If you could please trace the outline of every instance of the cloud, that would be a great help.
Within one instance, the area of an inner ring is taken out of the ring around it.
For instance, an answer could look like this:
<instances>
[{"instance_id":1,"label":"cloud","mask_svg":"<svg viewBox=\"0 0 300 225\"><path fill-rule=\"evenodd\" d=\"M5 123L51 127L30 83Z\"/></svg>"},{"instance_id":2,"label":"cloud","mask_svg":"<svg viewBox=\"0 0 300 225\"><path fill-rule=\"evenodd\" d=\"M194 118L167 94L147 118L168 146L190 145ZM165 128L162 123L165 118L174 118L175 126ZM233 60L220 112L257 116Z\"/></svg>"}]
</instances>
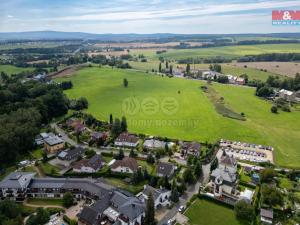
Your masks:
<instances>
[{"instance_id":1,"label":"cloud","mask_svg":"<svg viewBox=\"0 0 300 225\"><path fill-rule=\"evenodd\" d=\"M11 15L7 15L7 18L13 18L15 17Z\"/></svg>"}]
</instances>

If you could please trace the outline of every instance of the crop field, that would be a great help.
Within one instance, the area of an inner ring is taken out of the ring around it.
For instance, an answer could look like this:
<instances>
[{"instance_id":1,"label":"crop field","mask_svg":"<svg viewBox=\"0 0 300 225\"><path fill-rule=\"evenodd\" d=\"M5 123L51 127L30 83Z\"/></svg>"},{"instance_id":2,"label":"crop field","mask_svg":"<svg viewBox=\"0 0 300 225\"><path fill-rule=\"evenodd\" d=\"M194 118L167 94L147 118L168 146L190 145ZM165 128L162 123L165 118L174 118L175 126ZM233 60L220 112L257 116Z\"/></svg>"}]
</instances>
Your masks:
<instances>
[{"instance_id":1,"label":"crop field","mask_svg":"<svg viewBox=\"0 0 300 225\"><path fill-rule=\"evenodd\" d=\"M246 121L238 120L224 117L215 110L214 105L200 88L207 82L163 77L130 70L123 70L93 67L79 70L71 77L58 78L58 80L72 80L74 87L64 92L71 98L77 98L84 96L89 100L89 107L87 111L102 120L108 120L111 113L116 118L125 115L131 132L163 136L185 140L193 140L214 142L222 138L243 141L271 146L275 147L275 160L278 165L293 167L300 167L300 152L298 151L300 143L300 111L294 111L290 113L280 111L278 114L271 114L270 109L272 104L254 96L254 88L240 87L215 83L211 85L218 95L223 97L227 107L236 113L244 112ZM126 89L123 85L124 77L130 83Z\"/></svg>"},{"instance_id":2,"label":"crop field","mask_svg":"<svg viewBox=\"0 0 300 225\"><path fill-rule=\"evenodd\" d=\"M247 62L243 63L241 62L239 63L232 63L231 65L235 67L242 68L246 65L249 68L260 70L261 69L265 69L269 72L286 76L295 77L296 73L300 73L300 63L298 62Z\"/></svg>"},{"instance_id":3,"label":"crop field","mask_svg":"<svg viewBox=\"0 0 300 225\"><path fill-rule=\"evenodd\" d=\"M0 65L0 72L4 72L10 75L12 74L16 74L24 71L31 71L35 69L33 68L26 68L18 67L10 65Z\"/></svg>"},{"instance_id":4,"label":"crop field","mask_svg":"<svg viewBox=\"0 0 300 225\"><path fill-rule=\"evenodd\" d=\"M256 55L266 53L300 53L300 44L266 44L264 45L247 45L235 46L215 47L209 48L187 49L175 49L169 50L165 53L160 54L155 56L157 57L161 56L168 59L182 59L196 57L202 58L206 58L219 56L227 58L233 58L242 56L247 55Z\"/></svg>"},{"instance_id":5,"label":"crop field","mask_svg":"<svg viewBox=\"0 0 300 225\"><path fill-rule=\"evenodd\" d=\"M190 206L185 214L189 219L189 224L194 225L208 225L206 224L213 225L238 225L242 224L238 222L235 217L234 212L232 209L226 207L210 201L197 199L194 203Z\"/></svg>"}]
</instances>

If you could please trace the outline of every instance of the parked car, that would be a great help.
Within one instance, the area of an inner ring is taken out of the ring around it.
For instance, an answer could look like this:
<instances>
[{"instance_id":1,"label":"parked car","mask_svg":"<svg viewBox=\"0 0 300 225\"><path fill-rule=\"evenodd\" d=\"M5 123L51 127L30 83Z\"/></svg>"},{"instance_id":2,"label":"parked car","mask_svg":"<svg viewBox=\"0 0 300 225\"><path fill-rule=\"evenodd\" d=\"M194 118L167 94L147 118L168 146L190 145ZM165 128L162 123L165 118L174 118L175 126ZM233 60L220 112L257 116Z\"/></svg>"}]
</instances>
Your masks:
<instances>
[{"instance_id":1,"label":"parked car","mask_svg":"<svg viewBox=\"0 0 300 225\"><path fill-rule=\"evenodd\" d=\"M184 206L180 206L178 210L178 211L182 213L185 209L185 207Z\"/></svg>"},{"instance_id":2,"label":"parked car","mask_svg":"<svg viewBox=\"0 0 300 225\"><path fill-rule=\"evenodd\" d=\"M167 221L167 225L172 225L176 223L176 219L170 219Z\"/></svg>"}]
</instances>

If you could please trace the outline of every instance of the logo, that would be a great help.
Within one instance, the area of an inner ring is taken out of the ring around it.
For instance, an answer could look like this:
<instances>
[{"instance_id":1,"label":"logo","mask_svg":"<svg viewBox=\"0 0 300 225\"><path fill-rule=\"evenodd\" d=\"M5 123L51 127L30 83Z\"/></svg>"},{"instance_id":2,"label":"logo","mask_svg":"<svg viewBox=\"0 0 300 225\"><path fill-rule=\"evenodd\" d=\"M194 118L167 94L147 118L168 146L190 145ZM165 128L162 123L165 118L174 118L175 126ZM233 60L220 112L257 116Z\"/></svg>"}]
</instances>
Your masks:
<instances>
[{"instance_id":1,"label":"logo","mask_svg":"<svg viewBox=\"0 0 300 225\"><path fill-rule=\"evenodd\" d=\"M175 114L178 110L179 106L178 102L175 98L171 97L167 97L163 99L161 105L162 110L165 114L170 115Z\"/></svg>"},{"instance_id":2,"label":"logo","mask_svg":"<svg viewBox=\"0 0 300 225\"><path fill-rule=\"evenodd\" d=\"M158 112L159 110L159 103L157 99L151 97L147 97L149 98L146 98L142 101L141 106L143 112L148 115L152 115Z\"/></svg>"},{"instance_id":3,"label":"logo","mask_svg":"<svg viewBox=\"0 0 300 225\"><path fill-rule=\"evenodd\" d=\"M122 109L123 113L130 115L134 115L138 113L140 109L140 104L137 98L133 97L129 97L129 98L124 99L122 105Z\"/></svg>"},{"instance_id":4,"label":"logo","mask_svg":"<svg viewBox=\"0 0 300 225\"><path fill-rule=\"evenodd\" d=\"M300 25L300 10L295 10L297 11L291 10L273 10L272 13L272 24L275 25Z\"/></svg>"}]
</instances>

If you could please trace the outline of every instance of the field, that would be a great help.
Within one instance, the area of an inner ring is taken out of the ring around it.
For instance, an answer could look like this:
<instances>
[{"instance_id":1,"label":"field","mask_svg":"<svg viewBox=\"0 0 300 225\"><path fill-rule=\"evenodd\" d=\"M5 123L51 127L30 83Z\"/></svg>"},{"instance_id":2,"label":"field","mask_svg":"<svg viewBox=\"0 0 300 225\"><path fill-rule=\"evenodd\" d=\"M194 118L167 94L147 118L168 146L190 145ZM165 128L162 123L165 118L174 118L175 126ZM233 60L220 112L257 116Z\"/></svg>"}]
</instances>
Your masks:
<instances>
[{"instance_id":1,"label":"field","mask_svg":"<svg viewBox=\"0 0 300 225\"><path fill-rule=\"evenodd\" d=\"M299 53L300 51L300 44L268 44L264 45L246 45L236 46L214 47L210 48L180 49L171 49L164 53L156 55L154 50L151 52L150 50L146 51L141 50L132 52L142 54L153 58L157 58L161 56L168 59L176 59L174 60L189 58L193 58L197 57L202 58L206 58L219 56L227 58L233 58L242 56L247 55L256 55L266 53L294 53L292 52Z\"/></svg>"},{"instance_id":2,"label":"field","mask_svg":"<svg viewBox=\"0 0 300 225\"><path fill-rule=\"evenodd\" d=\"M0 72L4 72L10 75L12 74L16 74L24 71L32 71L35 69L33 68L26 68L18 67L10 65L0 65Z\"/></svg>"},{"instance_id":3,"label":"field","mask_svg":"<svg viewBox=\"0 0 300 225\"><path fill-rule=\"evenodd\" d=\"M134 71L92 67L77 71L72 77L58 78L58 80L72 80L74 87L65 92L70 98L87 97L89 104L88 112L103 120L108 120L111 113L116 118L126 114L129 130L132 132L163 136L185 140L193 140L214 142L222 138L233 140L245 141L259 144L268 145L275 147L275 161L280 166L299 167L300 154L299 150L300 138L300 111L294 111L290 113L282 112L273 115L270 111L272 104L268 102L255 97L253 88L218 84L214 82L211 87L217 91L218 95L223 97L227 107L237 113L244 112L246 121L237 120L224 117L216 112L214 106L199 86L207 84L203 81L198 81L163 77ZM127 78L129 82L128 88L123 87L123 78Z\"/></svg>"},{"instance_id":4,"label":"field","mask_svg":"<svg viewBox=\"0 0 300 225\"><path fill-rule=\"evenodd\" d=\"M194 225L240 225L240 224L236 219L233 210L224 206L218 205L217 203L211 202L207 200L202 200L198 199L190 206L185 214L189 219L189 224Z\"/></svg>"},{"instance_id":5,"label":"field","mask_svg":"<svg viewBox=\"0 0 300 225\"><path fill-rule=\"evenodd\" d=\"M273 73L287 76L294 77L296 73L300 73L300 63L296 62L249 62L247 63L232 63L231 65L235 67L242 68L244 68L244 65L247 65L248 68L256 69L258 70L262 69L266 69L268 71Z\"/></svg>"}]
</instances>

